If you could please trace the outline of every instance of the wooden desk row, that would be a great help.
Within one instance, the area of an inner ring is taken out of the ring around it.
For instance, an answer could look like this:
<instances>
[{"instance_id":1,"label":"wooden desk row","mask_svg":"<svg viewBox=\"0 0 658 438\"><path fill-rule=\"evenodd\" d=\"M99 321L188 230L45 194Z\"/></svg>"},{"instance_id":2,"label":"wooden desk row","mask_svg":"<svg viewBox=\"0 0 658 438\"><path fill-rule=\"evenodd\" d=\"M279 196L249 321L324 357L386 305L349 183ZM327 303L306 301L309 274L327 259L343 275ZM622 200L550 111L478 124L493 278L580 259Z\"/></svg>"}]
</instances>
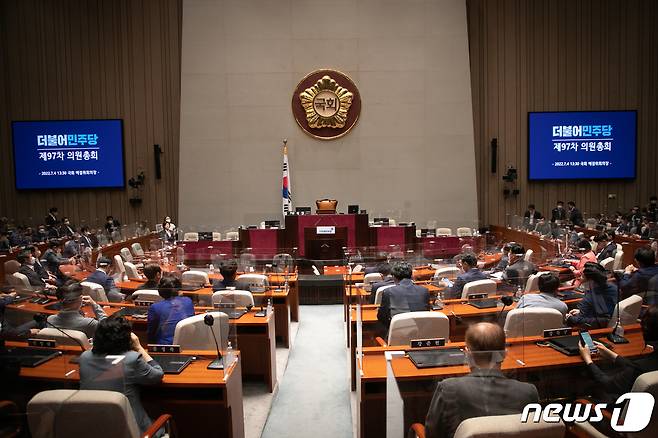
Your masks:
<instances>
[{"instance_id":1,"label":"wooden desk row","mask_svg":"<svg viewBox=\"0 0 658 438\"><path fill-rule=\"evenodd\" d=\"M501 317L503 312L507 312L516 308L516 302L504 308L501 302L497 307L480 309L467 303L460 299L443 300L443 309L436 311L442 313L448 317L450 325L450 340L454 342L464 340L465 333L469 325L477 322L486 321L502 323ZM358 306L352 305L350 309L350 323L348 329L350 338L349 342L352 384L352 389L356 390L356 376L357 366L356 362L357 334L357 326L360 319L361 345L365 347L377 345L376 336L387 336L382 332L383 328L376 317L380 305L364 304ZM574 307L581 300L579 299L564 300L568 307ZM490 298L499 298L502 296L495 296Z\"/></svg>"},{"instance_id":2,"label":"wooden desk row","mask_svg":"<svg viewBox=\"0 0 658 438\"><path fill-rule=\"evenodd\" d=\"M586 395L589 379L581 375L585 367L580 356L567 356L551 348L537 345L541 337L508 339L507 353L502 365L502 371L510 377L535 384L542 400ZM400 347L376 348L364 348L363 357L358 359L357 389L358 407L357 430L359 438L381 437L386 435L386 422L381 420L387 417L387 370L384 351L400 350ZM407 356L393 358L391 362L392 371L402 398L405 431L416 421L423 424L438 380L450 377L462 376L469 373L469 368L465 365L417 369ZM630 343L615 345L615 352L625 357L637 357L647 353L639 324L626 327L626 336ZM610 328L590 331L595 338L610 332ZM450 343L448 347L463 348L464 343Z\"/></svg>"},{"instance_id":3,"label":"wooden desk row","mask_svg":"<svg viewBox=\"0 0 658 438\"><path fill-rule=\"evenodd\" d=\"M207 365L217 356L215 351L186 350L180 353L194 356L197 358L179 374L166 374L159 385L145 385L140 387L140 396L143 405L151 418L167 413L172 415L177 431L177 436L194 438L200 436L236 438L244 437L244 423L241 366L243 361L242 352L238 352L237 359L229 370L208 370ZM25 412L24 403L39 392L52 389L79 389L79 365L69 361L79 355L79 348L64 346L56 350L62 351L62 355L33 368L21 368L18 381L8 382L3 391L11 399L19 401L19 407ZM17 342L8 342L7 347L25 347L27 343Z\"/></svg>"},{"instance_id":4,"label":"wooden desk row","mask_svg":"<svg viewBox=\"0 0 658 438\"><path fill-rule=\"evenodd\" d=\"M263 301L263 307L270 298L275 310L276 336L287 349L290 344L290 321L299 321L299 301L297 285L297 275L288 277L288 290L282 289L285 284L285 279L283 275L271 274L268 277L272 288L264 293L254 293L254 299ZM79 269L73 265L64 265L59 268L65 275L78 281L83 281L90 273ZM124 293L130 294L143 285L146 280L142 279L128 279L130 280L115 283ZM182 293L191 297L198 302L198 298L203 296L208 297L214 292L210 286L205 287L195 291L182 291ZM210 280L222 280L221 274L209 274Z\"/></svg>"},{"instance_id":5,"label":"wooden desk row","mask_svg":"<svg viewBox=\"0 0 658 438\"><path fill-rule=\"evenodd\" d=\"M246 379L254 379L264 381L269 391L273 392L277 384L276 361L275 328L274 324L276 311L265 317L255 317L256 309L252 310L238 319L229 319L229 325L237 340L236 350L239 350L242 358L242 373ZM57 311L48 309L43 305L24 301L19 303L12 304L7 307L8 318L15 318L16 321L23 322L30 320L35 313L42 313L47 315L56 314ZM147 344L147 323L146 319L127 316L126 318L131 322L133 329L143 346ZM123 307L131 307L135 305L128 303L98 303L103 306L106 315L110 316L118 311ZM90 306L86 306L81 309L89 317L94 317L93 312ZM197 314L213 309L209 307L194 308Z\"/></svg>"}]
</instances>

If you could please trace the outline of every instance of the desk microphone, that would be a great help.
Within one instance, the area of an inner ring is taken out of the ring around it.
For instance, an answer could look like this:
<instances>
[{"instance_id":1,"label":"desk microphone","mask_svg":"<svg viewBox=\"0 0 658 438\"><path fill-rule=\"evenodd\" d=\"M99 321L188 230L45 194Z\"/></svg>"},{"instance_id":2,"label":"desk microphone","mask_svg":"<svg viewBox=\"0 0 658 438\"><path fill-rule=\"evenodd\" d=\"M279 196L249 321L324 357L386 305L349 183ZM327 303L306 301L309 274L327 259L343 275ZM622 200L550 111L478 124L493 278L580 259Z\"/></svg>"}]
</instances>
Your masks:
<instances>
[{"instance_id":1,"label":"desk microphone","mask_svg":"<svg viewBox=\"0 0 658 438\"><path fill-rule=\"evenodd\" d=\"M214 317L210 314L206 314L204 317L204 322L209 328L212 334L216 347L217 354L217 358L210 363L207 367L207 369L223 369L222 356L218 344L213 328L214 322Z\"/></svg>"},{"instance_id":2,"label":"desk microphone","mask_svg":"<svg viewBox=\"0 0 658 438\"><path fill-rule=\"evenodd\" d=\"M85 352L87 350L80 340L73 337L60 327L56 326L47 320L47 316L41 313L36 313L33 318L39 326L49 326L55 329L63 334L67 337L72 340L81 348L81 352ZM77 358L73 358L70 362L77 362Z\"/></svg>"},{"instance_id":3,"label":"desk microphone","mask_svg":"<svg viewBox=\"0 0 658 438\"><path fill-rule=\"evenodd\" d=\"M513 299L511 296L505 295L500 298L501 303L502 301L503 306L499 314L497 319L500 319L506 307L511 305L513 303Z\"/></svg>"}]
</instances>

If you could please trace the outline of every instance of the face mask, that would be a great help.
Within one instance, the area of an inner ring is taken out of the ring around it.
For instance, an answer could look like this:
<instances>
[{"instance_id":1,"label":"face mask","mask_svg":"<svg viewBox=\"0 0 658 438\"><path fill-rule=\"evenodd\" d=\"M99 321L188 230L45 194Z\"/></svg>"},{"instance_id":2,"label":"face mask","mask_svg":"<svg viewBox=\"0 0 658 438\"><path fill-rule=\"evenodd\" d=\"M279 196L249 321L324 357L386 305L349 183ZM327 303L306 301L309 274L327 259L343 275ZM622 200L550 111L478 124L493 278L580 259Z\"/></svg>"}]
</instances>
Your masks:
<instances>
[{"instance_id":1,"label":"face mask","mask_svg":"<svg viewBox=\"0 0 658 438\"><path fill-rule=\"evenodd\" d=\"M559 205L558 204L557 209L561 209L559 210L563 209L563 206L561 205Z\"/></svg>"}]
</instances>

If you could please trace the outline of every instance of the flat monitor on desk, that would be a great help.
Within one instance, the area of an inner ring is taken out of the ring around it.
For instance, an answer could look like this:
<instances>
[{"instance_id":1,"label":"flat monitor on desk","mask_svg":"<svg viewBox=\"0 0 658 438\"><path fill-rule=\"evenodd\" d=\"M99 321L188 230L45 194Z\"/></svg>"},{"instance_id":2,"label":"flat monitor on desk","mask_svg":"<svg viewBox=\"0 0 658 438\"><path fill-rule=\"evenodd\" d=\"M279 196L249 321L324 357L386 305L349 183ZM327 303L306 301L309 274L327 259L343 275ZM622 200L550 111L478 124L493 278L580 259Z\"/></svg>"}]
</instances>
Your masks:
<instances>
[{"instance_id":1,"label":"flat monitor on desk","mask_svg":"<svg viewBox=\"0 0 658 438\"><path fill-rule=\"evenodd\" d=\"M311 207L296 207L295 210L296 214L299 215L310 215L311 213Z\"/></svg>"},{"instance_id":2,"label":"flat monitor on desk","mask_svg":"<svg viewBox=\"0 0 658 438\"><path fill-rule=\"evenodd\" d=\"M373 220L374 224L388 225L389 223L389 218L374 218Z\"/></svg>"},{"instance_id":3,"label":"flat monitor on desk","mask_svg":"<svg viewBox=\"0 0 658 438\"><path fill-rule=\"evenodd\" d=\"M348 205L348 214L358 214L359 212L359 205Z\"/></svg>"},{"instance_id":4,"label":"flat monitor on desk","mask_svg":"<svg viewBox=\"0 0 658 438\"><path fill-rule=\"evenodd\" d=\"M265 228L280 228L280 221L278 220L266 220L265 223Z\"/></svg>"}]
</instances>

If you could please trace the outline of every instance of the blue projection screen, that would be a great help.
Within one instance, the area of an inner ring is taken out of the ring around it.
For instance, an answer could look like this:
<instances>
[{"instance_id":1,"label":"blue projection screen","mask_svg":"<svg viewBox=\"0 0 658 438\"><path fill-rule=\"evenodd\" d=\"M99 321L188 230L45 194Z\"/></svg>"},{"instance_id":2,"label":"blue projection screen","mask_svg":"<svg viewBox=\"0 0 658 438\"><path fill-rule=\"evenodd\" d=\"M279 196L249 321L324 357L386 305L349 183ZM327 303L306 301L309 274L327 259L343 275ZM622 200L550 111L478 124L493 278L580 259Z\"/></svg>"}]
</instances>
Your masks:
<instances>
[{"instance_id":1,"label":"blue projection screen","mask_svg":"<svg viewBox=\"0 0 658 438\"><path fill-rule=\"evenodd\" d=\"M635 111L598 111L596 112L532 112L528 114L528 142L529 146L528 157L529 168L528 175L529 180L590 179L631 179L636 177L636 121L637 115Z\"/></svg>"},{"instance_id":2,"label":"blue projection screen","mask_svg":"<svg viewBox=\"0 0 658 438\"><path fill-rule=\"evenodd\" d=\"M122 120L73 120L69 121L12 121L12 132L14 151L15 177L16 189L122 188L125 186L124 179L123 139Z\"/></svg>"}]
</instances>

